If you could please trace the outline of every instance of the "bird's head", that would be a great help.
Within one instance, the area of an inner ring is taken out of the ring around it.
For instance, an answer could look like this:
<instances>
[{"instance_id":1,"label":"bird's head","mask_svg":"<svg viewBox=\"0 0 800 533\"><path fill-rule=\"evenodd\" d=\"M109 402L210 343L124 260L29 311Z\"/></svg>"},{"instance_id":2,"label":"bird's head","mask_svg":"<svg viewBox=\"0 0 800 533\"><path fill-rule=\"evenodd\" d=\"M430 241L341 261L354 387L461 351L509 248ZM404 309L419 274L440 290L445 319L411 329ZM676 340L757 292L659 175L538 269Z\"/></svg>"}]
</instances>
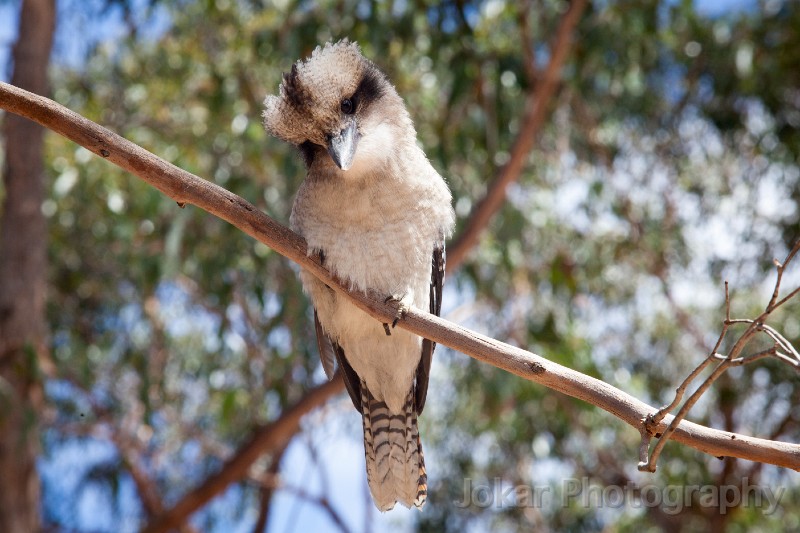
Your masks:
<instances>
[{"instance_id":1,"label":"bird's head","mask_svg":"<svg viewBox=\"0 0 800 533\"><path fill-rule=\"evenodd\" d=\"M326 153L339 169L347 170L360 160L380 156L380 150L386 151L388 146L381 146L381 132L388 133L393 126L411 126L405 108L395 90L384 74L370 61L363 56L358 45L346 40L316 48L310 57L296 62L289 73L284 74L278 95L266 96L263 116L265 128L270 134L300 147L309 164L317 157L325 157Z\"/></svg>"}]
</instances>

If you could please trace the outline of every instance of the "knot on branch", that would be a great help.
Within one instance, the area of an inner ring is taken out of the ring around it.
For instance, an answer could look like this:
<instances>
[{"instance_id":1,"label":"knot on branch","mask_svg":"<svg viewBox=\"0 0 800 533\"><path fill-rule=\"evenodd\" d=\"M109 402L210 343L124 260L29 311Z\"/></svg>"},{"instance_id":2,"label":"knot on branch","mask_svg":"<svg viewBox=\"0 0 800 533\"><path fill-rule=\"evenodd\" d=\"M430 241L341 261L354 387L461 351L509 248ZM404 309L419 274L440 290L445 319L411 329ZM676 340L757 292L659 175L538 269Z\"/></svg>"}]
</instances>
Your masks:
<instances>
[{"instance_id":1,"label":"knot on branch","mask_svg":"<svg viewBox=\"0 0 800 533\"><path fill-rule=\"evenodd\" d=\"M657 411L648 415L642 419L642 430L650 437L660 438L663 434L658 429L663 418L663 414L662 411Z\"/></svg>"},{"instance_id":2,"label":"knot on branch","mask_svg":"<svg viewBox=\"0 0 800 533\"><path fill-rule=\"evenodd\" d=\"M530 362L526 362L526 365L531 372L537 375L543 374L547 371L542 364L532 361L528 361Z\"/></svg>"}]
</instances>

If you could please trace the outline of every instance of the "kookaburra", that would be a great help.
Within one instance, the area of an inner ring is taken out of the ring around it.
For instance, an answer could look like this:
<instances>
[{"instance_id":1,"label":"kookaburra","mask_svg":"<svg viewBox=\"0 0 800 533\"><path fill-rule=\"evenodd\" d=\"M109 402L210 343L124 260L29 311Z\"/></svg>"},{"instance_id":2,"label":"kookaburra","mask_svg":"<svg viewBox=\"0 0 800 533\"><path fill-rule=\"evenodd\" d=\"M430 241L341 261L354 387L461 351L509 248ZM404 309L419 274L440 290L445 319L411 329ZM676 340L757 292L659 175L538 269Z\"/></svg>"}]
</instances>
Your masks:
<instances>
[{"instance_id":1,"label":"kookaburra","mask_svg":"<svg viewBox=\"0 0 800 533\"><path fill-rule=\"evenodd\" d=\"M372 289L398 301L401 310L412 306L440 313L445 258L444 245L455 226L449 188L418 146L414 127L403 101L384 73L363 56L357 44L345 40L316 48L308 59L297 61L283 77L278 96L270 95L265 100L264 122L267 132L299 147L308 171L294 202L290 220L292 229L304 237L310 254L317 254L334 275L360 290ZM395 503L422 508L427 496L427 478L416 418L424 408L434 343L401 329L380 324L309 273L301 270L302 285L313 301L318 347L325 372L330 379L338 365L354 406L362 415L368 484L377 507L383 512L393 508Z\"/></svg>"}]
</instances>

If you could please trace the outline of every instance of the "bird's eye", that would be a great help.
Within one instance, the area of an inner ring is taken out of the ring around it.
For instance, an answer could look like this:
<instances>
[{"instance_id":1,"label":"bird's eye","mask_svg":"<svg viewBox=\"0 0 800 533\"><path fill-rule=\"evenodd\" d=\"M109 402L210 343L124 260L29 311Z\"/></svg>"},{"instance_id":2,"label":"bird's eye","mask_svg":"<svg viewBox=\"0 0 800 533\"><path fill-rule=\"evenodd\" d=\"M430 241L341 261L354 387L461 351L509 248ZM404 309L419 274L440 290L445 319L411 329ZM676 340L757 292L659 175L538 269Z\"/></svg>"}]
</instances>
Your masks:
<instances>
[{"instance_id":1,"label":"bird's eye","mask_svg":"<svg viewBox=\"0 0 800 533\"><path fill-rule=\"evenodd\" d=\"M355 112L355 105L353 101L348 98L344 98L341 103L341 110L344 114L349 115Z\"/></svg>"}]
</instances>

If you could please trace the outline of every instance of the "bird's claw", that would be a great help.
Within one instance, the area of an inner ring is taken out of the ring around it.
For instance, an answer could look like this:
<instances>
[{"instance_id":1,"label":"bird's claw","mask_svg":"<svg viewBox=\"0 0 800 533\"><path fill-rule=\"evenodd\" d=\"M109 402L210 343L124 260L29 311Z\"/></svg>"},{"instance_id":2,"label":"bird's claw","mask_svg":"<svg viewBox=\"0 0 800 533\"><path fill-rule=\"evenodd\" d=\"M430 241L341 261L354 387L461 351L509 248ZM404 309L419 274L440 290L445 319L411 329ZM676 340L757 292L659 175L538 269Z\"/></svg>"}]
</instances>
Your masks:
<instances>
[{"instance_id":1,"label":"bird's claw","mask_svg":"<svg viewBox=\"0 0 800 533\"><path fill-rule=\"evenodd\" d=\"M384 303L388 303L391 301L397 302L398 308L395 316L390 327L395 328L398 322L404 318L410 308L410 304L408 301L408 297L404 295L389 295L384 301ZM383 324L387 335L390 335L388 324Z\"/></svg>"}]
</instances>

